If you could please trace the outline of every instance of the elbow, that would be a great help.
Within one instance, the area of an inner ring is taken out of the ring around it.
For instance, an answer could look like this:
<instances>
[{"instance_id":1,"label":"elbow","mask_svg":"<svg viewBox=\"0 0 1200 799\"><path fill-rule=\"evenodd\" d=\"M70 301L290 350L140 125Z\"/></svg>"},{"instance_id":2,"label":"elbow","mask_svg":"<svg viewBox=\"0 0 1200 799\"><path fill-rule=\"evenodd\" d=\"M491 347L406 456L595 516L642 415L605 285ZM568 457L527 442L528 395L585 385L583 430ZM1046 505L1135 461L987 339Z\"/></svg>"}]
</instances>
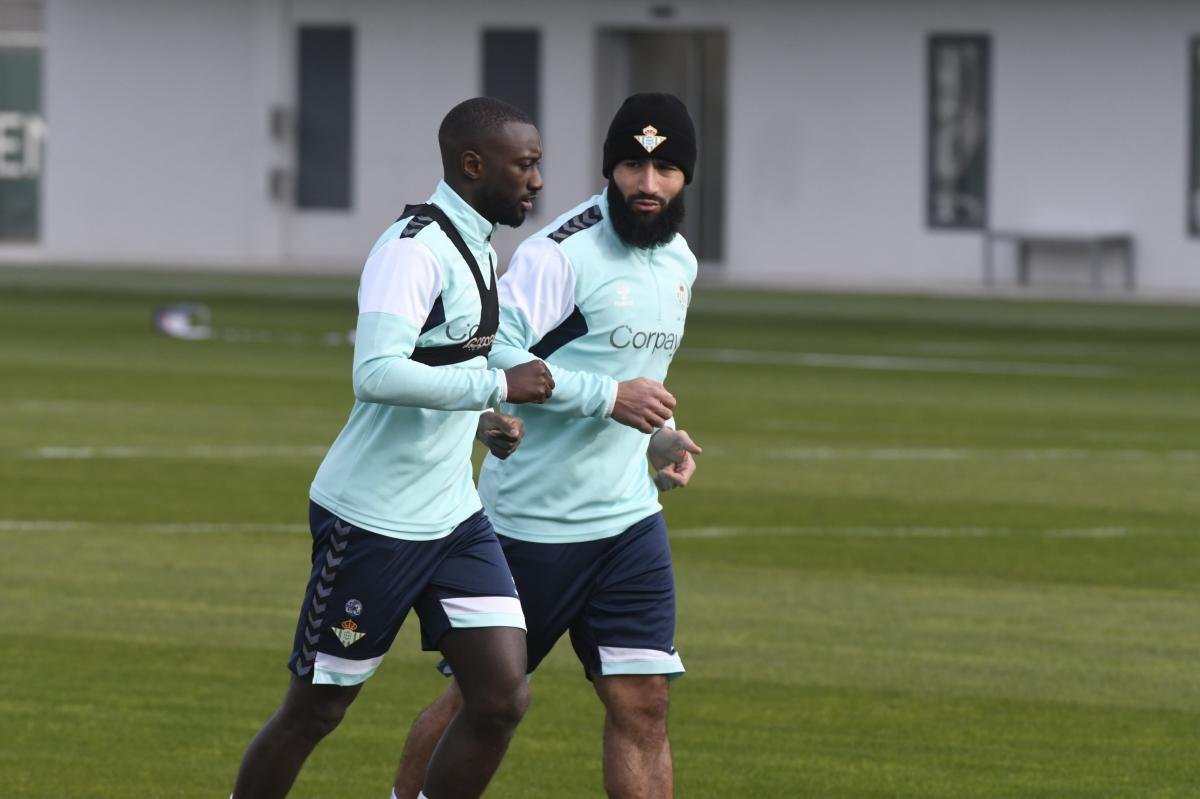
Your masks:
<instances>
[{"instance_id":1,"label":"elbow","mask_svg":"<svg viewBox=\"0 0 1200 799\"><path fill-rule=\"evenodd\" d=\"M366 364L356 364L352 372L352 387L355 398L361 402L372 403L377 403L381 401L381 396L378 389L381 382L378 373L378 369L367 362Z\"/></svg>"}]
</instances>

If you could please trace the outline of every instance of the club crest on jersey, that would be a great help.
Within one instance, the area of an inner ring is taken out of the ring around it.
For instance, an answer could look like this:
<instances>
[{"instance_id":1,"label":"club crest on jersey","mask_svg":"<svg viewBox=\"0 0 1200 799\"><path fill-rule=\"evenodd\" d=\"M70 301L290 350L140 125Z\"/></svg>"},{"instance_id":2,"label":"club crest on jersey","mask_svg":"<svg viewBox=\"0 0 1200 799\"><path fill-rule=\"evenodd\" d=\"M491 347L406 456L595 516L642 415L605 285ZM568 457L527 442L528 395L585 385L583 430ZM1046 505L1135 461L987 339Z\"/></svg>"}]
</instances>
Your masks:
<instances>
[{"instance_id":1,"label":"club crest on jersey","mask_svg":"<svg viewBox=\"0 0 1200 799\"><path fill-rule=\"evenodd\" d=\"M365 633L356 632L358 626L352 619L346 619L337 627L330 627L335 636L343 646L347 648L365 636Z\"/></svg>"},{"instance_id":2,"label":"club crest on jersey","mask_svg":"<svg viewBox=\"0 0 1200 799\"><path fill-rule=\"evenodd\" d=\"M643 130L641 135L635 135L634 137L638 144L644 148L647 153L651 153L666 140L666 136L659 136L658 131L653 125L647 125Z\"/></svg>"}]
</instances>

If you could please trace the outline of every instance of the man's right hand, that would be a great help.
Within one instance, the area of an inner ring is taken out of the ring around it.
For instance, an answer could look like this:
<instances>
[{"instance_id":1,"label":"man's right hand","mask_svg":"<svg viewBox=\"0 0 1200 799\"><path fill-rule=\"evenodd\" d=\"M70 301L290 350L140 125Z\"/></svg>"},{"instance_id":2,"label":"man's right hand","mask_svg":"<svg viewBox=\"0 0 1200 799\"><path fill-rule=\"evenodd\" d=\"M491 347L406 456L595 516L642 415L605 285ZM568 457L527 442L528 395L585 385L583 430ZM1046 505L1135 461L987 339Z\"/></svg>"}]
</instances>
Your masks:
<instances>
[{"instance_id":1,"label":"man's right hand","mask_svg":"<svg viewBox=\"0 0 1200 799\"><path fill-rule=\"evenodd\" d=\"M642 377L618 383L616 400L611 417L617 421L647 434L660 427L671 417L676 403L675 399L662 384L647 378Z\"/></svg>"},{"instance_id":2,"label":"man's right hand","mask_svg":"<svg viewBox=\"0 0 1200 799\"><path fill-rule=\"evenodd\" d=\"M550 370L542 360L533 360L505 370L507 385L507 393L504 401L510 403L542 403L552 395L554 383Z\"/></svg>"}]
</instances>

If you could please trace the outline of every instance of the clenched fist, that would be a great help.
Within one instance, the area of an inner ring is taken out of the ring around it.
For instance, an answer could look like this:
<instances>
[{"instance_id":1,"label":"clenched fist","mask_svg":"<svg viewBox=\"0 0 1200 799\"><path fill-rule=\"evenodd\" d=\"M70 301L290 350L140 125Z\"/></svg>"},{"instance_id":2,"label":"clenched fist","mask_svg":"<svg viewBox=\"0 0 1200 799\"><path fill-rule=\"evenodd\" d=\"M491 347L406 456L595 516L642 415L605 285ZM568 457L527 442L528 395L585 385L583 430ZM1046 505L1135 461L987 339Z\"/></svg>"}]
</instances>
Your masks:
<instances>
[{"instance_id":1,"label":"clenched fist","mask_svg":"<svg viewBox=\"0 0 1200 799\"><path fill-rule=\"evenodd\" d=\"M523 423L521 419L510 415L494 411L485 411L480 416L477 427L476 439L483 443L493 455L500 459L506 459L518 446L523 436Z\"/></svg>"},{"instance_id":2,"label":"clenched fist","mask_svg":"<svg viewBox=\"0 0 1200 799\"><path fill-rule=\"evenodd\" d=\"M533 360L505 370L508 387L505 401L511 403L542 403L552 395L554 383L550 370L542 360Z\"/></svg>"},{"instance_id":3,"label":"clenched fist","mask_svg":"<svg viewBox=\"0 0 1200 799\"><path fill-rule=\"evenodd\" d=\"M618 383L616 401L611 417L621 423L647 433L662 426L672 415L676 402L674 397L666 390L662 384L644 377Z\"/></svg>"}]
</instances>

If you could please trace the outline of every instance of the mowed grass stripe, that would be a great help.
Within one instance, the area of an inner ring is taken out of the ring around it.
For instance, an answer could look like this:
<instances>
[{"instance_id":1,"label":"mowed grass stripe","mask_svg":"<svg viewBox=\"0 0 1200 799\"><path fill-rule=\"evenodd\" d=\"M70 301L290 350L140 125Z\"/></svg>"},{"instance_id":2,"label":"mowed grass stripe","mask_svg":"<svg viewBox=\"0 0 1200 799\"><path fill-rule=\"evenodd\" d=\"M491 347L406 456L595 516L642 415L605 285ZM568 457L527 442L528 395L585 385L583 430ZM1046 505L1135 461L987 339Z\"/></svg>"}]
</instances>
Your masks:
<instances>
[{"instance_id":1,"label":"mowed grass stripe","mask_svg":"<svg viewBox=\"0 0 1200 799\"><path fill-rule=\"evenodd\" d=\"M1040 363L968 360L959 358L904 357L868 354L841 354L735 349L691 349L683 352L681 357L686 360L705 363L742 364L778 367L819 367L892 371L942 372L974 374L1028 375L1075 378L1105 378L1122 376L1116 368L1080 364Z\"/></svg>"}]
</instances>

